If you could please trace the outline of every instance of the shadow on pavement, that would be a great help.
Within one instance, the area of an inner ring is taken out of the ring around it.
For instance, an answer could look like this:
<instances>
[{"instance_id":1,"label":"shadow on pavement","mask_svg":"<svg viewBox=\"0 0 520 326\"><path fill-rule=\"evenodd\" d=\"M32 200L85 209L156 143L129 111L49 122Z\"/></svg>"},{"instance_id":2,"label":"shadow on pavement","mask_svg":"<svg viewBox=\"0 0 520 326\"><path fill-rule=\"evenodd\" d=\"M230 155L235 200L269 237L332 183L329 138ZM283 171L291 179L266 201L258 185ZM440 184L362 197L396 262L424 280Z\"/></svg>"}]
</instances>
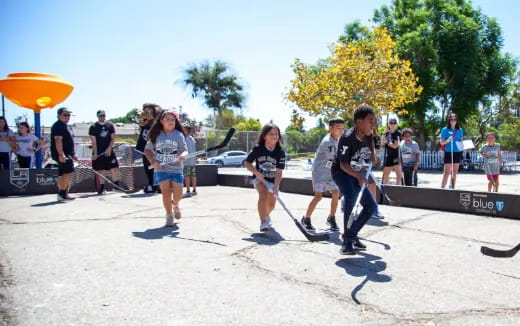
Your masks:
<instances>
[{"instance_id":1,"label":"shadow on pavement","mask_svg":"<svg viewBox=\"0 0 520 326\"><path fill-rule=\"evenodd\" d=\"M362 303L356 298L358 293L364 286L364 285L370 281L380 283L389 282L393 279L389 276L384 274L378 274L386 270L387 264L383 260L382 262L381 257L362 252L358 252L358 255L363 257L342 258L336 262L337 266L345 269L346 273L355 277L364 277L363 281L354 288L351 293L351 297L355 303L360 304Z\"/></svg>"},{"instance_id":2,"label":"shadow on pavement","mask_svg":"<svg viewBox=\"0 0 520 326\"><path fill-rule=\"evenodd\" d=\"M270 228L270 230L265 232L256 233L250 234L252 235L248 238L243 238L242 240L253 242L260 244L267 245L275 245L279 243L280 241L284 241L285 240L274 228Z\"/></svg>"},{"instance_id":3,"label":"shadow on pavement","mask_svg":"<svg viewBox=\"0 0 520 326\"><path fill-rule=\"evenodd\" d=\"M31 207L39 207L50 206L60 204L64 204L67 202L62 202L58 201L54 200L56 201L46 202L42 203L32 204Z\"/></svg>"},{"instance_id":4,"label":"shadow on pavement","mask_svg":"<svg viewBox=\"0 0 520 326\"><path fill-rule=\"evenodd\" d=\"M168 236L175 236L178 232L173 235L175 231L179 229L179 228L176 224L172 227L165 227L165 226L158 228L148 229L143 232L132 232L132 236L148 240L161 239Z\"/></svg>"}]
</instances>

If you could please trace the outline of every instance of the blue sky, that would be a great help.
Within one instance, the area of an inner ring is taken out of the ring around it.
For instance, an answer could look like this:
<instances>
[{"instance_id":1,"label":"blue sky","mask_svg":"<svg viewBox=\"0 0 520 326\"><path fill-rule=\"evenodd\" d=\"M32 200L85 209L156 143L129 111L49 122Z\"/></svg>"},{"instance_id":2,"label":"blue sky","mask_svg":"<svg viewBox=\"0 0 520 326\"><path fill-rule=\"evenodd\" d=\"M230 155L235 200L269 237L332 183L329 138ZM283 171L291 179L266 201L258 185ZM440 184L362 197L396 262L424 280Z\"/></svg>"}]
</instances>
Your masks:
<instances>
[{"instance_id":1,"label":"blue sky","mask_svg":"<svg viewBox=\"0 0 520 326\"><path fill-rule=\"evenodd\" d=\"M323 0L276 1L272 0L257 1L229 0L214 1L138 0L97 0L81 1L59 0L0 0L0 78L5 78L9 73L27 71L55 73L76 87L68 99L57 107L66 106L74 110L74 122L95 120L95 111L105 109L109 118L121 116L145 102L155 102L164 107L181 106L193 119L202 120L211 112L200 102L191 98L190 94L179 81L186 65L204 60L222 60L228 63L246 87L247 103L242 113L266 123L271 119L283 129L288 125L292 105L284 101L283 96L293 76L290 66L296 57L310 64L329 55L327 46L341 34L345 24L357 19L367 24L375 9L392 2L388 0L341 1ZM512 12L520 12L520 0L480 0L472 2L489 16L496 17L503 31L504 50L520 58L520 40L516 34L520 26ZM11 126L16 115L27 114L32 125L32 111L19 108L6 99L6 115ZM54 122L57 108L42 110L42 123L47 126ZM305 127L313 127L316 119L308 118Z\"/></svg>"}]
</instances>

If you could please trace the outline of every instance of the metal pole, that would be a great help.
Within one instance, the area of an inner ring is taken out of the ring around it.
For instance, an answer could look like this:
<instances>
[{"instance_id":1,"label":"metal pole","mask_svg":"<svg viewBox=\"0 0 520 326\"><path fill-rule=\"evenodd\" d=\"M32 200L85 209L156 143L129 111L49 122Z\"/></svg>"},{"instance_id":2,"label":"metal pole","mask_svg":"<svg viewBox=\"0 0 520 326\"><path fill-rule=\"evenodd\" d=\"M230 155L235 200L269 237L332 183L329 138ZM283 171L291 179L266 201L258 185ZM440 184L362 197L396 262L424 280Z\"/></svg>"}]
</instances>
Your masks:
<instances>
[{"instance_id":1,"label":"metal pole","mask_svg":"<svg viewBox=\"0 0 520 326\"><path fill-rule=\"evenodd\" d=\"M35 136L39 139L41 139L40 122L40 113L35 111L34 116ZM36 168L40 169L41 167L42 169L42 153L40 148L35 154L35 158Z\"/></svg>"},{"instance_id":2,"label":"metal pole","mask_svg":"<svg viewBox=\"0 0 520 326\"><path fill-rule=\"evenodd\" d=\"M5 119L5 102L4 95L2 95L2 115Z\"/></svg>"}]
</instances>

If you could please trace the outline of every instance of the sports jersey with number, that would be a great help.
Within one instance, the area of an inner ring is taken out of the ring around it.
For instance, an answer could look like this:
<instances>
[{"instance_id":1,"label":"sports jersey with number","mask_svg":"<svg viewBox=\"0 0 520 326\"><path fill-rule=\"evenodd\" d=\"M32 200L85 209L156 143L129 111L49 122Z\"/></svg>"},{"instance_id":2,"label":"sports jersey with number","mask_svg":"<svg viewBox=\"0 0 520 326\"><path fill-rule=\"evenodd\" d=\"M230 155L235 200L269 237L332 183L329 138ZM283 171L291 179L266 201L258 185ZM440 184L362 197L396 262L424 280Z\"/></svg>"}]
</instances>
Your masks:
<instances>
[{"instance_id":1,"label":"sports jersey with number","mask_svg":"<svg viewBox=\"0 0 520 326\"><path fill-rule=\"evenodd\" d=\"M316 152L312 170L312 180L315 182L328 182L332 181L331 168L336 156L339 140L334 140L328 133L322 140Z\"/></svg>"}]
</instances>

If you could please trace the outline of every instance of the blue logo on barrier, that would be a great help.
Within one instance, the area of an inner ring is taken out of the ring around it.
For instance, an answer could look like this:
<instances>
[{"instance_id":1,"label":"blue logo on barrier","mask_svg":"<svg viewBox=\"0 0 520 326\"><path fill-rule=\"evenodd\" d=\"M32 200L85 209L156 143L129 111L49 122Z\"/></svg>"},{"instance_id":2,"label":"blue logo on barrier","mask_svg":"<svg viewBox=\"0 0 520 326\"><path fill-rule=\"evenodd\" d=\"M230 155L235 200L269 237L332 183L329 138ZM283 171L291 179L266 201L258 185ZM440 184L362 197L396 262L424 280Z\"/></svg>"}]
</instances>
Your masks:
<instances>
[{"instance_id":1,"label":"blue logo on barrier","mask_svg":"<svg viewBox=\"0 0 520 326\"><path fill-rule=\"evenodd\" d=\"M504 209L504 205L505 206L503 201L496 201L496 207L498 211L502 211Z\"/></svg>"}]
</instances>

